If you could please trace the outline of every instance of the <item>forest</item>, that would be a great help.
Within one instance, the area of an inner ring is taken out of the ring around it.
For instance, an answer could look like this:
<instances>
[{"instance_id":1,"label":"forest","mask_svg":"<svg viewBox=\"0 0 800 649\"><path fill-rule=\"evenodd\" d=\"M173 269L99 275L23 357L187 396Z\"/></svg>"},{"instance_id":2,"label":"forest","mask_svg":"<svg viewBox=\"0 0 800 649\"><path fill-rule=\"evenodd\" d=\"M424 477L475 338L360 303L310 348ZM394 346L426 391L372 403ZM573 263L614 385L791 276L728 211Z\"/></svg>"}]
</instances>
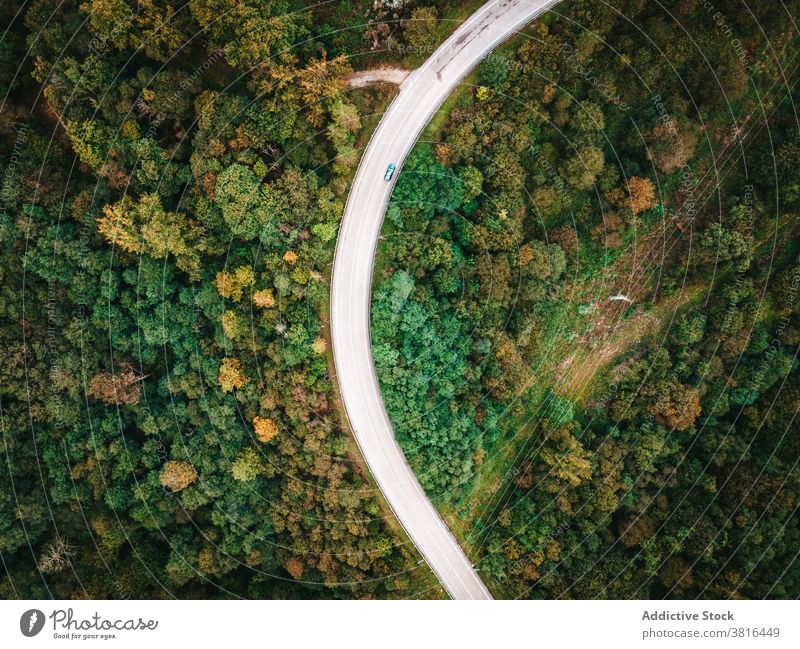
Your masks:
<instances>
[{"instance_id":1,"label":"forest","mask_svg":"<svg viewBox=\"0 0 800 649\"><path fill-rule=\"evenodd\" d=\"M372 334L374 356L385 400L402 447L425 488L496 596L515 598L796 598L800 596L799 521L800 287L797 103L798 4L618 1L566 1L487 58L463 84L428 128L401 171L384 224L374 279Z\"/></svg>"},{"instance_id":2,"label":"forest","mask_svg":"<svg viewBox=\"0 0 800 649\"><path fill-rule=\"evenodd\" d=\"M345 427L333 384L326 320L330 263L347 188L358 160L358 145L391 95L391 87L349 91L345 77L354 68L407 59L412 45L437 41L451 27L434 19L449 8L423 1L394 9L372 2L303 3L292 0L64 0L10 0L1 6L2 25L11 25L0 41L0 256L0 367L0 426L5 454L0 479L0 595L4 598L438 598L443 592L389 513Z\"/></svg>"},{"instance_id":3,"label":"forest","mask_svg":"<svg viewBox=\"0 0 800 649\"><path fill-rule=\"evenodd\" d=\"M800 135L796 103L799 2L745 4L731 0L567 0L488 57L447 102L400 170L376 259L372 314L373 351L385 402L409 463L497 598L800 598L798 440L800 275L798 234ZM0 480L0 598L299 598L443 598L444 592L390 512L358 452L338 396L329 338L329 278L339 222L361 151L397 88L389 85L349 88L349 73L385 65L414 68L478 3L366 0L307 3L294 0L8 0L0 5L5 32L0 40L0 418L4 457Z\"/></svg>"}]
</instances>

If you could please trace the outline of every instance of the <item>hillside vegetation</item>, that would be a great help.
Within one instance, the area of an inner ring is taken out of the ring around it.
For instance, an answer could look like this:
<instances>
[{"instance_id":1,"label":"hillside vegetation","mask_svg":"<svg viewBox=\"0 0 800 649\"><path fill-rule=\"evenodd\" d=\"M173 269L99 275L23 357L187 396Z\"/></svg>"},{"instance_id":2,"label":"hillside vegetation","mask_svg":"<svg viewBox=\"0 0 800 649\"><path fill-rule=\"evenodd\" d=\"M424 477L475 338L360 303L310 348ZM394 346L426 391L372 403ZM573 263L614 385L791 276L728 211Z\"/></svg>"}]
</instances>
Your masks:
<instances>
[{"instance_id":1,"label":"hillside vegetation","mask_svg":"<svg viewBox=\"0 0 800 649\"><path fill-rule=\"evenodd\" d=\"M800 489L797 411L800 405L798 208L797 33L791 18L799 4L753 5L683 0L663 3L566 1L484 62L438 116L404 165L389 208L376 270L372 320L374 356L387 405L403 448L421 481L498 595L543 598L799 597L797 502Z\"/></svg>"}]
</instances>

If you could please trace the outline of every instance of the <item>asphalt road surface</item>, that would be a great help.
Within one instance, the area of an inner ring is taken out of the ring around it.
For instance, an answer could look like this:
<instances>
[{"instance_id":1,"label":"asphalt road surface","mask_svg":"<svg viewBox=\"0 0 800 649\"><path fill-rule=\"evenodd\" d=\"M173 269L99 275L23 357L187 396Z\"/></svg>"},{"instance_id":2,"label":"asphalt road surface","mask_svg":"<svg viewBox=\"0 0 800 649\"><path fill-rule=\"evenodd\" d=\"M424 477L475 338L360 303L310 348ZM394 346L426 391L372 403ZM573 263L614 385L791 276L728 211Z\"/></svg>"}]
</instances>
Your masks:
<instances>
[{"instance_id":1,"label":"asphalt road surface","mask_svg":"<svg viewBox=\"0 0 800 649\"><path fill-rule=\"evenodd\" d=\"M382 399L371 352L370 325L371 287L376 246L390 195L403 163L422 130L457 85L488 53L534 18L556 4L559 0L494 0L483 5L448 38L423 65L407 77L374 133L364 153L349 195L337 241L331 291L331 328L333 352L340 390L351 428L366 462L398 520L451 597L457 599L491 599L491 594L427 497L398 445ZM384 181L384 174L390 162L398 165L391 182Z\"/></svg>"}]
</instances>

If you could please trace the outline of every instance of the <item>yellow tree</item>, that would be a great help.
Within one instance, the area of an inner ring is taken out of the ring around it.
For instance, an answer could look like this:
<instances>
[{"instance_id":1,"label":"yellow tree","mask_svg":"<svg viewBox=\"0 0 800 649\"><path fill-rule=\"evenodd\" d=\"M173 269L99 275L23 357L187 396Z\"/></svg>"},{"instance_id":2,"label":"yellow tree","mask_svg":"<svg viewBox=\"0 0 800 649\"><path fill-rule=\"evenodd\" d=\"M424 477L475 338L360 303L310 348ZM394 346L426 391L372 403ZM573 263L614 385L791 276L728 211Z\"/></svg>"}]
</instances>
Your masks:
<instances>
[{"instance_id":1,"label":"yellow tree","mask_svg":"<svg viewBox=\"0 0 800 649\"><path fill-rule=\"evenodd\" d=\"M351 69L344 54L329 60L323 55L322 59L312 59L307 66L297 72L297 84L300 90L302 100L308 109L308 120L315 126L320 126L323 121L326 106L335 106L344 86L344 78Z\"/></svg>"},{"instance_id":2,"label":"yellow tree","mask_svg":"<svg viewBox=\"0 0 800 649\"><path fill-rule=\"evenodd\" d=\"M247 333L247 324L234 310L227 310L221 317L221 323L225 336L232 340L239 338Z\"/></svg>"},{"instance_id":3,"label":"yellow tree","mask_svg":"<svg viewBox=\"0 0 800 649\"><path fill-rule=\"evenodd\" d=\"M254 293L252 298L255 305L262 308L269 308L274 307L276 303L273 291L270 289L262 289Z\"/></svg>"},{"instance_id":4,"label":"yellow tree","mask_svg":"<svg viewBox=\"0 0 800 649\"><path fill-rule=\"evenodd\" d=\"M140 231L135 217L134 202L130 197L126 196L116 204L104 206L103 216L98 219L98 230L106 239L110 243L129 253L141 253L143 248Z\"/></svg>"},{"instance_id":5,"label":"yellow tree","mask_svg":"<svg viewBox=\"0 0 800 649\"><path fill-rule=\"evenodd\" d=\"M231 392L244 386L247 382L247 378L244 374L241 367L241 361L237 358L224 358L220 366L218 380L224 392Z\"/></svg>"},{"instance_id":6,"label":"yellow tree","mask_svg":"<svg viewBox=\"0 0 800 649\"><path fill-rule=\"evenodd\" d=\"M278 427L273 419L256 416L253 420L254 431L259 441L266 443L270 441L276 437L278 433Z\"/></svg>"},{"instance_id":7,"label":"yellow tree","mask_svg":"<svg viewBox=\"0 0 800 649\"><path fill-rule=\"evenodd\" d=\"M238 481L245 482L253 480L264 471L258 453L252 448L247 448L237 456L232 465L231 472L234 479Z\"/></svg>"},{"instance_id":8,"label":"yellow tree","mask_svg":"<svg viewBox=\"0 0 800 649\"><path fill-rule=\"evenodd\" d=\"M159 477L159 481L164 487L176 492L183 490L191 484L197 479L197 475L193 466L188 462L182 461L170 460L165 463Z\"/></svg>"},{"instance_id":9,"label":"yellow tree","mask_svg":"<svg viewBox=\"0 0 800 649\"><path fill-rule=\"evenodd\" d=\"M651 209L656 206L655 189L653 183L648 179L634 176L629 179L628 184L628 189L630 196L630 201L629 205L632 213L636 215L644 211Z\"/></svg>"},{"instance_id":10,"label":"yellow tree","mask_svg":"<svg viewBox=\"0 0 800 649\"><path fill-rule=\"evenodd\" d=\"M255 283L255 277L252 267L248 266L240 266L232 272L226 271L222 271L218 272L215 278L215 285L219 293L222 297L230 299L235 302L239 302L241 300L244 290Z\"/></svg>"},{"instance_id":11,"label":"yellow tree","mask_svg":"<svg viewBox=\"0 0 800 649\"><path fill-rule=\"evenodd\" d=\"M176 265L193 279L198 279L200 270L199 253L205 249L201 228L184 214L165 210L158 194L146 194L136 201L127 196L116 203L105 207L102 216L98 220L98 230L111 243L130 253L146 253L157 259L162 259L171 254L176 257Z\"/></svg>"}]
</instances>

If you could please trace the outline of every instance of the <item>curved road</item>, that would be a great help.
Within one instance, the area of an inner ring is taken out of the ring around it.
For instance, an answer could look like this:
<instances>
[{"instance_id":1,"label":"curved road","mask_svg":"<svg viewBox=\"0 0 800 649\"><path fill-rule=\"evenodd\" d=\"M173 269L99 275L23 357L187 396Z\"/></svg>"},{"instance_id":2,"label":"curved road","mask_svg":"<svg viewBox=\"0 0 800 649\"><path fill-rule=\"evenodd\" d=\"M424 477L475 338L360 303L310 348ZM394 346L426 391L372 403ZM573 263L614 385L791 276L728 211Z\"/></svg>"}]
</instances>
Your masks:
<instances>
[{"instance_id":1,"label":"curved road","mask_svg":"<svg viewBox=\"0 0 800 649\"><path fill-rule=\"evenodd\" d=\"M457 29L422 66L409 75L375 131L363 155L349 195L337 241L331 290L331 330L334 358L340 390L351 428L366 462L394 513L428 564L453 599L491 599L491 595L421 487L397 443L381 395L371 353L370 322L371 285L376 247L385 212L394 184L383 180L388 163L396 163L395 181L405 159L424 127L461 80L493 49L559 0L493 0L484 5Z\"/></svg>"}]
</instances>

